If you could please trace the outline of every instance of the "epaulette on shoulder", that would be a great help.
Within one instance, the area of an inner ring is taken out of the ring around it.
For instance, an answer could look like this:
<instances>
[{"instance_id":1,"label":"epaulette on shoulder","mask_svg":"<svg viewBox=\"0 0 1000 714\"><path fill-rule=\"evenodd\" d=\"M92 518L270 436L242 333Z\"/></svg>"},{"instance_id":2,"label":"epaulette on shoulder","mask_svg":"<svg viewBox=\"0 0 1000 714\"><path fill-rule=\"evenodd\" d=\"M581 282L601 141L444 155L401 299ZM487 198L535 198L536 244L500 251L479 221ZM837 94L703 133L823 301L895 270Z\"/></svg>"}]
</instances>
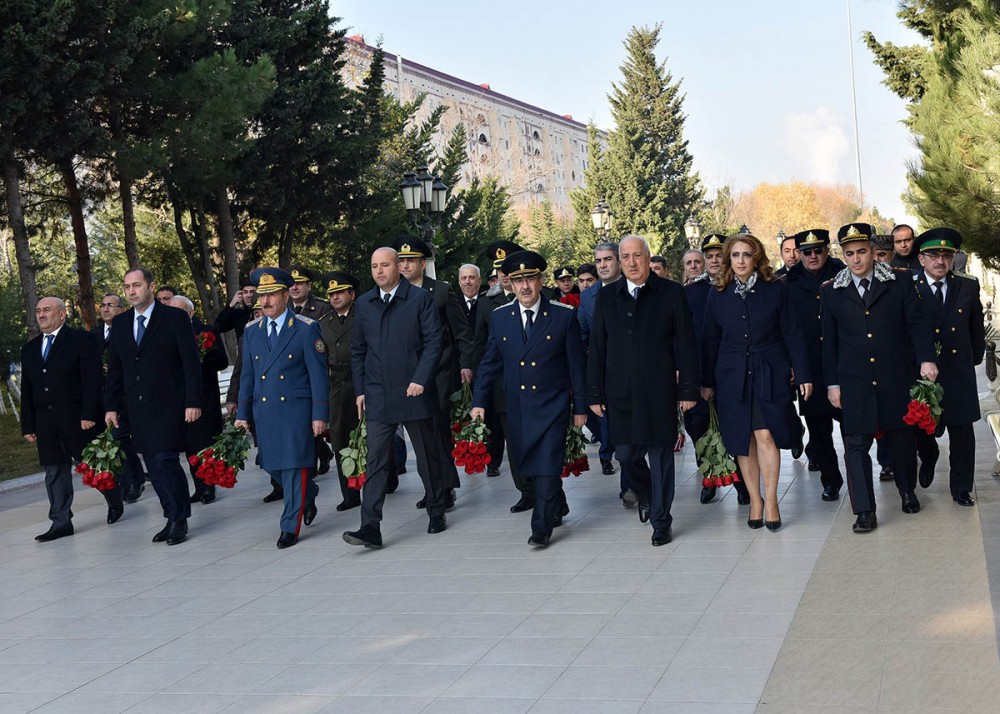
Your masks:
<instances>
[{"instance_id":1,"label":"epaulette on shoulder","mask_svg":"<svg viewBox=\"0 0 1000 714\"><path fill-rule=\"evenodd\" d=\"M307 324L311 324L317 321L316 320L299 314L295 314L295 318Z\"/></svg>"},{"instance_id":2,"label":"epaulette on shoulder","mask_svg":"<svg viewBox=\"0 0 1000 714\"><path fill-rule=\"evenodd\" d=\"M897 266L890 266L891 268L894 272L903 273L914 273L909 268L905 268Z\"/></svg>"},{"instance_id":3,"label":"epaulette on shoulder","mask_svg":"<svg viewBox=\"0 0 1000 714\"><path fill-rule=\"evenodd\" d=\"M972 280L978 283L979 279L975 276L966 272L953 270L953 274L958 277L967 279Z\"/></svg>"},{"instance_id":4,"label":"epaulette on shoulder","mask_svg":"<svg viewBox=\"0 0 1000 714\"><path fill-rule=\"evenodd\" d=\"M550 306L557 306L563 308L573 310L572 306L558 301L549 301Z\"/></svg>"},{"instance_id":5,"label":"epaulette on shoulder","mask_svg":"<svg viewBox=\"0 0 1000 714\"><path fill-rule=\"evenodd\" d=\"M493 312L504 308L511 304L508 302L493 308Z\"/></svg>"},{"instance_id":6,"label":"epaulette on shoulder","mask_svg":"<svg viewBox=\"0 0 1000 714\"><path fill-rule=\"evenodd\" d=\"M820 287L825 287L829 285L832 285L834 281L834 278L830 278L822 283Z\"/></svg>"},{"instance_id":7,"label":"epaulette on shoulder","mask_svg":"<svg viewBox=\"0 0 1000 714\"><path fill-rule=\"evenodd\" d=\"M246 327L250 327L256 325L262 321L263 320L263 316L256 318L249 323Z\"/></svg>"}]
</instances>

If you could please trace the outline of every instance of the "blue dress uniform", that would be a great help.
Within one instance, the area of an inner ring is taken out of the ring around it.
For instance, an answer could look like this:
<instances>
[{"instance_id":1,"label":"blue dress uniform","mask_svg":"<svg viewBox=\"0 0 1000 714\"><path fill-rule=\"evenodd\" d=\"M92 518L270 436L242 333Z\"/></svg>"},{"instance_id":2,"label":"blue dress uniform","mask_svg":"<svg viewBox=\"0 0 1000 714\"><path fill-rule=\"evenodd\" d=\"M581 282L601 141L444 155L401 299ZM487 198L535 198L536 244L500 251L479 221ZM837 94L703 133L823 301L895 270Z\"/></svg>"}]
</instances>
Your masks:
<instances>
[{"instance_id":1,"label":"blue dress uniform","mask_svg":"<svg viewBox=\"0 0 1000 714\"><path fill-rule=\"evenodd\" d=\"M974 484L975 444L973 424L981 418L975 367L982 363L985 350L985 330L979 283L974 279L957 275L950 271L941 280L940 287L922 268L915 276L922 304L934 328L934 340L940 345L938 381L943 387L942 415L938 431L947 428L949 438L950 488L953 499L962 506L975 505L971 493ZM916 240L914 249L929 258L937 252L953 253L961 246L962 238L958 232L948 228L934 228L920 235ZM921 486L929 486L938 452L934 437L916 428L918 449L921 454ZM934 459L924 460L924 453L930 453Z\"/></svg>"},{"instance_id":2,"label":"blue dress uniform","mask_svg":"<svg viewBox=\"0 0 1000 714\"><path fill-rule=\"evenodd\" d=\"M284 508L281 518L281 531L297 537L306 505L313 502L318 492L315 482L308 478L310 469L316 465L312 421L329 421L328 384L325 348L318 322L287 310L275 320L281 324L271 347L268 343L269 318L264 316L250 323L244 331L242 368L237 419L249 420L252 414L256 426L260 466L282 485L284 492ZM284 271L270 268L257 269L252 277L259 293L274 292L273 285L282 283Z\"/></svg>"},{"instance_id":3,"label":"blue dress uniform","mask_svg":"<svg viewBox=\"0 0 1000 714\"><path fill-rule=\"evenodd\" d=\"M537 305L537 314L526 340L523 328L520 303L516 301L494 310L490 317L489 339L475 383L472 406L485 408L491 399L494 383L502 375L508 418L508 453L510 461L518 467L521 477L535 480L535 503L532 518L533 537L543 537L546 542L559 515L558 510L563 498L560 475L565 461L565 440L571 414L586 414L584 353L574 310L569 306L549 301L542 296ZM522 262L528 273L545 271L545 260L533 252L523 251L508 256L502 268L507 275L518 276Z\"/></svg>"}]
</instances>

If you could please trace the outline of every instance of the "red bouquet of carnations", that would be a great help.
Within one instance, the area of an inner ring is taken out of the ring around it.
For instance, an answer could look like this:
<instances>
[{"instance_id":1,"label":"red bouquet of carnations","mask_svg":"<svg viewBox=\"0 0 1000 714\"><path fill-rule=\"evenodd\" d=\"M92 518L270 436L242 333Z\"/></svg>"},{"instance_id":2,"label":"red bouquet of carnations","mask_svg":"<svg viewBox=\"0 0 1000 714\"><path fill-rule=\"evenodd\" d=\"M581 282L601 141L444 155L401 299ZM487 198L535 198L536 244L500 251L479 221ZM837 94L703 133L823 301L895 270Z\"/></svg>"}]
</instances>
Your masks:
<instances>
[{"instance_id":1,"label":"red bouquet of carnations","mask_svg":"<svg viewBox=\"0 0 1000 714\"><path fill-rule=\"evenodd\" d=\"M559 302L570 306L574 308L579 308L580 304L580 293L570 293L559 298Z\"/></svg>"},{"instance_id":2,"label":"red bouquet of carnations","mask_svg":"<svg viewBox=\"0 0 1000 714\"><path fill-rule=\"evenodd\" d=\"M590 468L588 459L585 452L587 442L580 427L576 427L570 422L566 435L565 460L561 474L561 478L567 478L570 474L577 476Z\"/></svg>"},{"instance_id":3,"label":"red bouquet of carnations","mask_svg":"<svg viewBox=\"0 0 1000 714\"><path fill-rule=\"evenodd\" d=\"M714 405L714 401L710 399L708 403L710 415L709 427L702 437L697 440L695 448L699 471L703 474L702 484L704 488L716 488L730 485L740 481L735 461L725 448L720 431L717 414Z\"/></svg>"},{"instance_id":4,"label":"red bouquet of carnations","mask_svg":"<svg viewBox=\"0 0 1000 714\"><path fill-rule=\"evenodd\" d=\"M83 484L101 491L109 491L116 488L115 472L121 469L123 454L118 441L113 438L110 423L106 430L100 435L87 444L82 451L81 462L75 466L76 472L81 474Z\"/></svg>"},{"instance_id":5,"label":"red bouquet of carnations","mask_svg":"<svg viewBox=\"0 0 1000 714\"><path fill-rule=\"evenodd\" d=\"M348 488L360 491L366 480L367 448L367 431L364 412L358 426L350 432L348 446L340 450L341 460L341 470L346 479Z\"/></svg>"},{"instance_id":6,"label":"red bouquet of carnations","mask_svg":"<svg viewBox=\"0 0 1000 714\"><path fill-rule=\"evenodd\" d=\"M210 349L212 349L216 342L216 336L214 332L206 330L197 334L196 338L199 350L200 359L203 360Z\"/></svg>"},{"instance_id":7,"label":"red bouquet of carnations","mask_svg":"<svg viewBox=\"0 0 1000 714\"><path fill-rule=\"evenodd\" d=\"M940 384L924 379L918 379L909 391L911 397L906 414L903 419L906 424L917 426L929 435L933 435L936 433L942 412L941 403L943 396L943 389Z\"/></svg>"},{"instance_id":8,"label":"red bouquet of carnations","mask_svg":"<svg viewBox=\"0 0 1000 714\"><path fill-rule=\"evenodd\" d=\"M226 488L233 488L237 482L236 474L244 468L250 444L245 431L236 428L231 420L211 446L188 458L190 464L197 467L195 475L208 485Z\"/></svg>"}]
</instances>

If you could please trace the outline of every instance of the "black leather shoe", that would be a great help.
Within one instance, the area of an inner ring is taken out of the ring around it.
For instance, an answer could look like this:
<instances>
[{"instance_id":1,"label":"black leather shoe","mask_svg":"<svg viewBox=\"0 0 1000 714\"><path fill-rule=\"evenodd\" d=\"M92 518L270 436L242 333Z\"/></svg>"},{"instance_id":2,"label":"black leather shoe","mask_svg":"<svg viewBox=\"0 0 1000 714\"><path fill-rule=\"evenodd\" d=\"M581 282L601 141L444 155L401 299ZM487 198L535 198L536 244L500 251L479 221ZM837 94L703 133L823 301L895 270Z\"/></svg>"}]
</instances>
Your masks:
<instances>
[{"instance_id":1,"label":"black leather shoe","mask_svg":"<svg viewBox=\"0 0 1000 714\"><path fill-rule=\"evenodd\" d=\"M169 532L166 542L168 546L176 545L182 543L186 538L188 531L188 527L186 519L173 523Z\"/></svg>"},{"instance_id":2,"label":"black leather shoe","mask_svg":"<svg viewBox=\"0 0 1000 714\"><path fill-rule=\"evenodd\" d=\"M335 507L336 511L340 512L352 509L360 506L361 504L360 500L356 499L346 499Z\"/></svg>"},{"instance_id":3,"label":"black leather shoe","mask_svg":"<svg viewBox=\"0 0 1000 714\"><path fill-rule=\"evenodd\" d=\"M145 485L141 485L137 488L133 488L128 490L125 495L124 499L126 503L131 504L137 502L141 496L145 489Z\"/></svg>"},{"instance_id":4,"label":"black leather shoe","mask_svg":"<svg viewBox=\"0 0 1000 714\"><path fill-rule=\"evenodd\" d=\"M919 501L913 492L909 492L901 494L902 506L902 512L909 514L915 514L919 512L921 508Z\"/></svg>"},{"instance_id":5,"label":"black leather shoe","mask_svg":"<svg viewBox=\"0 0 1000 714\"><path fill-rule=\"evenodd\" d=\"M533 499L530 499L522 495L518 502L513 505L509 509L511 513L517 513L526 511L532 509L534 505Z\"/></svg>"},{"instance_id":6,"label":"black leather shoe","mask_svg":"<svg viewBox=\"0 0 1000 714\"><path fill-rule=\"evenodd\" d=\"M282 531L276 544L278 549L284 549L293 546L298 542L298 538L294 533Z\"/></svg>"},{"instance_id":7,"label":"black leather shoe","mask_svg":"<svg viewBox=\"0 0 1000 714\"><path fill-rule=\"evenodd\" d=\"M398 488L399 484L398 474L394 474L390 472L387 482L386 490L386 494L391 494L395 493Z\"/></svg>"},{"instance_id":8,"label":"black leather shoe","mask_svg":"<svg viewBox=\"0 0 1000 714\"><path fill-rule=\"evenodd\" d=\"M430 534L436 534L445 531L447 527L446 522L446 518L444 515L430 516L427 532Z\"/></svg>"},{"instance_id":9,"label":"black leather shoe","mask_svg":"<svg viewBox=\"0 0 1000 714\"><path fill-rule=\"evenodd\" d=\"M821 497L823 501L837 501L839 498L839 487L828 486L824 488L823 492Z\"/></svg>"},{"instance_id":10,"label":"black leather shoe","mask_svg":"<svg viewBox=\"0 0 1000 714\"><path fill-rule=\"evenodd\" d=\"M975 501L969 492L960 492L957 494L953 495L953 501L962 506L971 507L975 505Z\"/></svg>"},{"instance_id":11,"label":"black leather shoe","mask_svg":"<svg viewBox=\"0 0 1000 714\"><path fill-rule=\"evenodd\" d=\"M550 536L537 534L533 534L528 540L528 544L537 548L544 548L548 546L550 542Z\"/></svg>"},{"instance_id":12,"label":"black leather shoe","mask_svg":"<svg viewBox=\"0 0 1000 714\"><path fill-rule=\"evenodd\" d=\"M201 500L202 504L210 504L216 500L216 490L215 486L209 486L206 490Z\"/></svg>"},{"instance_id":13,"label":"black leather shoe","mask_svg":"<svg viewBox=\"0 0 1000 714\"><path fill-rule=\"evenodd\" d=\"M672 538L671 527L665 528L655 528L652 535L651 542L653 546L661 546L671 542Z\"/></svg>"},{"instance_id":14,"label":"black leather shoe","mask_svg":"<svg viewBox=\"0 0 1000 714\"><path fill-rule=\"evenodd\" d=\"M263 503L268 503L283 500L284 496L283 489L278 487L273 487L271 492L263 498Z\"/></svg>"},{"instance_id":15,"label":"black leather shoe","mask_svg":"<svg viewBox=\"0 0 1000 714\"><path fill-rule=\"evenodd\" d=\"M792 447L790 451L793 459L797 459L802 456L804 449L803 439L805 432L805 427L800 425L800 431L798 435L796 443Z\"/></svg>"},{"instance_id":16,"label":"black leather shoe","mask_svg":"<svg viewBox=\"0 0 1000 714\"><path fill-rule=\"evenodd\" d=\"M205 495L205 491L194 491L196 492L189 497L189 501L191 504L198 503L202 502Z\"/></svg>"},{"instance_id":17,"label":"black leather shoe","mask_svg":"<svg viewBox=\"0 0 1000 714\"><path fill-rule=\"evenodd\" d=\"M418 509L425 509L427 504L426 499L426 497L419 499L419 501L414 505Z\"/></svg>"},{"instance_id":18,"label":"black leather shoe","mask_svg":"<svg viewBox=\"0 0 1000 714\"><path fill-rule=\"evenodd\" d=\"M570 513L570 509L567 502L563 501L557 509L556 514L559 517L565 517Z\"/></svg>"},{"instance_id":19,"label":"black leather shoe","mask_svg":"<svg viewBox=\"0 0 1000 714\"><path fill-rule=\"evenodd\" d=\"M616 472L615 467L610 459L600 459L602 470L602 475L611 475Z\"/></svg>"},{"instance_id":20,"label":"black leather shoe","mask_svg":"<svg viewBox=\"0 0 1000 714\"><path fill-rule=\"evenodd\" d=\"M750 494L742 480L734 483L734 487L737 493L737 501L738 505L743 506L750 504Z\"/></svg>"},{"instance_id":21,"label":"black leather shoe","mask_svg":"<svg viewBox=\"0 0 1000 714\"><path fill-rule=\"evenodd\" d=\"M934 471L936 464L928 462L922 462L919 469L918 476L919 485L923 488L928 488L932 483L934 479Z\"/></svg>"},{"instance_id":22,"label":"black leather shoe","mask_svg":"<svg viewBox=\"0 0 1000 714\"><path fill-rule=\"evenodd\" d=\"M446 495L445 506L446 510L451 510L455 506L457 498L456 492L454 488L452 488L447 491Z\"/></svg>"},{"instance_id":23,"label":"black leather shoe","mask_svg":"<svg viewBox=\"0 0 1000 714\"><path fill-rule=\"evenodd\" d=\"M650 504L648 503L638 502L638 515L640 523L645 523L649 521L650 515Z\"/></svg>"},{"instance_id":24,"label":"black leather shoe","mask_svg":"<svg viewBox=\"0 0 1000 714\"><path fill-rule=\"evenodd\" d=\"M303 523L307 526L311 526L317 516L318 510L314 500L307 503L303 512Z\"/></svg>"},{"instance_id":25,"label":"black leather shoe","mask_svg":"<svg viewBox=\"0 0 1000 714\"><path fill-rule=\"evenodd\" d=\"M563 517L561 516L556 516L553 518L552 527L555 528L560 527L563 523Z\"/></svg>"},{"instance_id":26,"label":"black leather shoe","mask_svg":"<svg viewBox=\"0 0 1000 714\"><path fill-rule=\"evenodd\" d=\"M316 471L317 475L324 475L330 471L330 465L331 463L329 459L323 459L319 459Z\"/></svg>"},{"instance_id":27,"label":"black leather shoe","mask_svg":"<svg viewBox=\"0 0 1000 714\"><path fill-rule=\"evenodd\" d=\"M159 532L154 535L152 539L152 543L157 543L166 541L168 537L172 527L172 523L168 521L163 529Z\"/></svg>"},{"instance_id":28,"label":"black leather shoe","mask_svg":"<svg viewBox=\"0 0 1000 714\"><path fill-rule=\"evenodd\" d=\"M714 487L703 487L700 496L700 502L703 504L707 504L711 502L715 499L717 489Z\"/></svg>"},{"instance_id":29,"label":"black leather shoe","mask_svg":"<svg viewBox=\"0 0 1000 714\"><path fill-rule=\"evenodd\" d=\"M48 531L35 537L34 541L41 542L50 542L65 537L74 535L74 529L71 524L61 528L50 527Z\"/></svg>"},{"instance_id":30,"label":"black leather shoe","mask_svg":"<svg viewBox=\"0 0 1000 714\"><path fill-rule=\"evenodd\" d=\"M817 463L813 461L809 461L807 467L809 472L818 472L820 469Z\"/></svg>"},{"instance_id":31,"label":"black leather shoe","mask_svg":"<svg viewBox=\"0 0 1000 714\"><path fill-rule=\"evenodd\" d=\"M877 528L878 526L876 515L873 511L869 511L858 513L855 523L853 525L853 532L858 533L867 533Z\"/></svg>"},{"instance_id":32,"label":"black leather shoe","mask_svg":"<svg viewBox=\"0 0 1000 714\"><path fill-rule=\"evenodd\" d=\"M638 501L638 495L631 489L627 489L621 496L623 507L628 508L632 508L636 506Z\"/></svg>"},{"instance_id":33,"label":"black leather shoe","mask_svg":"<svg viewBox=\"0 0 1000 714\"><path fill-rule=\"evenodd\" d=\"M894 474L893 469L889 466L882 466L879 476L879 480L884 482L887 481L894 481Z\"/></svg>"},{"instance_id":34,"label":"black leather shoe","mask_svg":"<svg viewBox=\"0 0 1000 714\"><path fill-rule=\"evenodd\" d=\"M118 503L113 505L109 504L108 508L107 521L108 524L112 524L117 522L121 518L124 513L124 505L120 500Z\"/></svg>"},{"instance_id":35,"label":"black leather shoe","mask_svg":"<svg viewBox=\"0 0 1000 714\"><path fill-rule=\"evenodd\" d=\"M487 468L487 474L486 472L487 477L497 477L500 475L500 471L498 467L491 464Z\"/></svg>"},{"instance_id":36,"label":"black leather shoe","mask_svg":"<svg viewBox=\"0 0 1000 714\"><path fill-rule=\"evenodd\" d=\"M379 528L370 526L363 526L357 531L347 531L342 534L344 541L352 545L363 546L369 548L383 548L383 543L382 538Z\"/></svg>"}]
</instances>

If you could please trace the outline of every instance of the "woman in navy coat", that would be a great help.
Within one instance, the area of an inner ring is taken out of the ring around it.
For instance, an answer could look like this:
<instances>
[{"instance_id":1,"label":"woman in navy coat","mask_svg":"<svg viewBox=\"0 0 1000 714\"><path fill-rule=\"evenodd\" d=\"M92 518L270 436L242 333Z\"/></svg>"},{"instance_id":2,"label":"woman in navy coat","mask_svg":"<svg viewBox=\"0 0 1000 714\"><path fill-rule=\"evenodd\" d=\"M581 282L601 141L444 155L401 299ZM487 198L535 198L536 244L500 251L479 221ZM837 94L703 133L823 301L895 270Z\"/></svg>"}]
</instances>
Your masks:
<instances>
[{"instance_id":1,"label":"woman in navy coat","mask_svg":"<svg viewBox=\"0 0 1000 714\"><path fill-rule=\"evenodd\" d=\"M785 284L774 276L761 242L751 234L728 238L723 249L724 263L718 284L706 301L703 329L702 354L703 396L708 400L717 390L722 408L718 414L722 437L728 451L737 457L751 500L749 527L759 528L766 523L769 530L777 530L782 525L777 500L777 488L780 459L779 449L791 449L799 421L794 409L789 383L797 383L804 400L812 393L811 377L803 338L796 315L790 307ZM763 475L765 502L761 500L760 480Z\"/></svg>"}]
</instances>

